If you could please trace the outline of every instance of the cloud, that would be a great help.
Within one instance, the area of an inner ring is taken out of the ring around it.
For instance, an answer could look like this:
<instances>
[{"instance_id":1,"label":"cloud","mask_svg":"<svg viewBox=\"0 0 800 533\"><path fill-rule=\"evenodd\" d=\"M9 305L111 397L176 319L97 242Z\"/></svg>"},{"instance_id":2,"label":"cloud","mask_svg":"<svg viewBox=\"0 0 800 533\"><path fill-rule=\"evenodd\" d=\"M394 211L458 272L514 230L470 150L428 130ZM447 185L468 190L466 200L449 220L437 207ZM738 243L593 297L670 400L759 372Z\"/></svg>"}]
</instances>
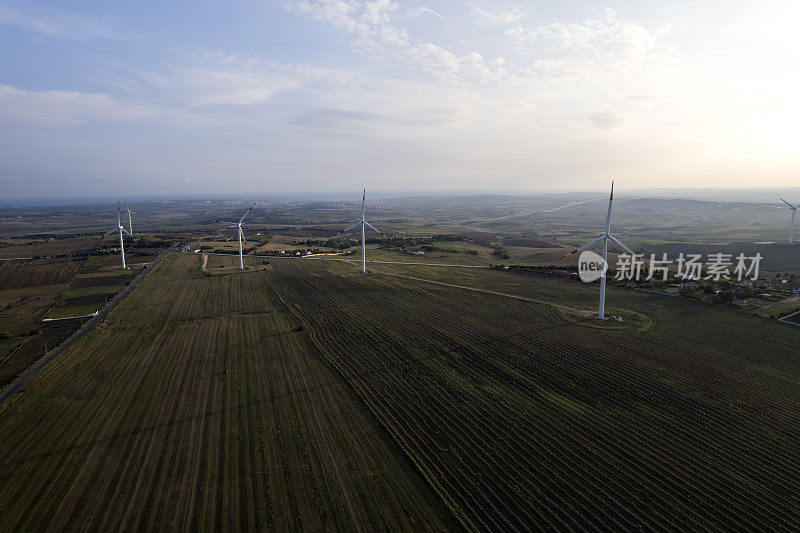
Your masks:
<instances>
[{"instance_id":1,"label":"cloud","mask_svg":"<svg viewBox=\"0 0 800 533\"><path fill-rule=\"evenodd\" d=\"M344 126L363 125L371 122L380 121L386 119L385 115L368 112L340 109L317 109L294 116L289 123L292 125L304 127L323 128L339 128Z\"/></svg>"},{"instance_id":2,"label":"cloud","mask_svg":"<svg viewBox=\"0 0 800 533\"><path fill-rule=\"evenodd\" d=\"M643 56L657 48L659 44L659 38L670 32L670 26L666 25L659 28L648 28L637 23L619 20L614 10L606 9L601 16L578 22L555 22L543 25L517 26L506 31L505 34L516 42L519 52L531 55L537 55L544 51L566 51L576 53L592 52L595 56L606 55L629 56Z\"/></svg>"},{"instance_id":3,"label":"cloud","mask_svg":"<svg viewBox=\"0 0 800 533\"><path fill-rule=\"evenodd\" d=\"M619 18L614 10L607 9L594 16L578 22L561 21L544 24L515 25L497 36L510 40L513 46L505 46L511 53L505 57L492 59L477 50L462 49L467 40L458 41L456 46L416 39L411 31L396 24L393 20L398 5L388 0L366 2L355 0L292 0L284 5L287 10L325 23L345 37L353 49L378 61L389 61L403 64L436 76L442 81L456 84L477 82L482 84L513 85L557 83L567 78L603 78L612 83L617 79L640 76L660 71L665 73L677 56L675 48L666 44L664 37L671 31L668 25L654 28ZM473 5L470 14L481 21L499 25L519 22L526 15L520 4L512 4L509 10L494 12ZM427 13L426 8L420 7L408 13Z\"/></svg>"},{"instance_id":4,"label":"cloud","mask_svg":"<svg viewBox=\"0 0 800 533\"><path fill-rule=\"evenodd\" d=\"M556 22L538 25L516 26L505 31L505 36L515 43L514 54L521 58L529 58L527 62L519 60L516 66L509 66L509 70L516 79L532 78L557 80L574 78L589 79L596 84L604 83L620 86L624 80L630 82L627 91L648 90L655 78L667 79L682 59L676 48L665 41L670 29L669 25L653 28L629 21L619 19L614 10L605 10L601 15L578 22ZM636 80L644 80L637 85Z\"/></svg>"},{"instance_id":5,"label":"cloud","mask_svg":"<svg viewBox=\"0 0 800 533\"><path fill-rule=\"evenodd\" d=\"M119 76L111 75L105 80L96 76L95 80L115 88L133 88L132 95L154 102L163 107L189 110L200 113L218 108L242 108L265 105L286 94L325 92L364 82L359 76L345 72L277 62L252 56L243 57L225 52L199 49L187 52L176 63L163 63L157 70L128 70L122 85Z\"/></svg>"},{"instance_id":6,"label":"cloud","mask_svg":"<svg viewBox=\"0 0 800 533\"><path fill-rule=\"evenodd\" d=\"M418 18L422 17L426 15L431 15L436 17L443 21L447 20L436 11L426 6L419 6L421 7L414 8L407 11L406 15L410 18Z\"/></svg>"},{"instance_id":7,"label":"cloud","mask_svg":"<svg viewBox=\"0 0 800 533\"><path fill-rule=\"evenodd\" d=\"M90 121L106 120L132 119L152 114L154 110L148 107L130 104L118 100L109 95L101 93L87 93L76 91L29 91L6 85L0 85L0 123L5 123L29 129L55 128L77 126Z\"/></svg>"},{"instance_id":8,"label":"cloud","mask_svg":"<svg viewBox=\"0 0 800 533\"><path fill-rule=\"evenodd\" d=\"M284 4L287 10L327 23L350 38L352 47L377 59L387 58L415 66L420 69L443 78L477 78L484 79L492 75L492 66L483 61L483 56L475 52L464 54L458 54L440 45L430 42L420 42L414 39L410 31L393 24L391 15L397 10L397 4L388 0L382 0L362 2L355 0L344 1L334 0L294 0Z\"/></svg>"},{"instance_id":9,"label":"cloud","mask_svg":"<svg viewBox=\"0 0 800 533\"><path fill-rule=\"evenodd\" d=\"M0 24L11 25L36 33L61 38L83 41L96 38L106 39L117 38L123 37L106 22L74 13L70 13L50 8L44 8L34 9L29 7L24 10L17 10L4 6L0 6Z\"/></svg>"},{"instance_id":10,"label":"cloud","mask_svg":"<svg viewBox=\"0 0 800 533\"><path fill-rule=\"evenodd\" d=\"M589 119L596 128L604 130L609 130L619 126L624 123L624 118L613 111L607 110L605 111L596 112L589 115Z\"/></svg>"},{"instance_id":11,"label":"cloud","mask_svg":"<svg viewBox=\"0 0 800 533\"><path fill-rule=\"evenodd\" d=\"M247 106L264 103L279 92L297 87L300 82L295 78L268 67L249 66L245 63L235 65L229 68L220 68L219 64L208 66L182 66L175 69L170 78L167 91L177 98L172 102L180 102L187 106L202 107L225 106Z\"/></svg>"},{"instance_id":12,"label":"cloud","mask_svg":"<svg viewBox=\"0 0 800 533\"><path fill-rule=\"evenodd\" d=\"M514 23L518 21L525 16L525 12L523 8L520 4L512 4L510 11L504 12L497 12L485 10L473 5L472 15L479 20L493 24L504 24L506 25Z\"/></svg>"},{"instance_id":13,"label":"cloud","mask_svg":"<svg viewBox=\"0 0 800 533\"><path fill-rule=\"evenodd\" d=\"M389 13L396 11L398 5L390 0L376 0L364 2L364 12L361 18L373 26L390 22Z\"/></svg>"},{"instance_id":14,"label":"cloud","mask_svg":"<svg viewBox=\"0 0 800 533\"><path fill-rule=\"evenodd\" d=\"M392 130L397 124L395 117L382 113L335 108L317 108L298 113L288 118L285 123L291 127L293 131L307 139L324 139L328 142L344 142L354 146L363 144L373 143L391 134Z\"/></svg>"}]
</instances>

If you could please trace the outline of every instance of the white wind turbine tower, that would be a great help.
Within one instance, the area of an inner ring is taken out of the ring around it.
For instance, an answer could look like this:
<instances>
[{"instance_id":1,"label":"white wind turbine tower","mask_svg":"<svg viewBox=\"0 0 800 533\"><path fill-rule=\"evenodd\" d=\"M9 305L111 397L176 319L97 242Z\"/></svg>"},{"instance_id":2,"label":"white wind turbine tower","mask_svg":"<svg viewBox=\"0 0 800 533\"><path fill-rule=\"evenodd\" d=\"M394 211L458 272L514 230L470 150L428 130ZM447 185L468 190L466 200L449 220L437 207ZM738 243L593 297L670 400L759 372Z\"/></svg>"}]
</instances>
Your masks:
<instances>
[{"instance_id":1,"label":"white wind turbine tower","mask_svg":"<svg viewBox=\"0 0 800 533\"><path fill-rule=\"evenodd\" d=\"M125 230L121 222L120 209L120 204L118 201L118 210L117 208L118 222L117 227L105 233L103 237L119 230L120 246L122 265L123 270L127 269L124 255L124 249L123 232L133 237L131 233Z\"/></svg>"},{"instance_id":2,"label":"white wind turbine tower","mask_svg":"<svg viewBox=\"0 0 800 533\"><path fill-rule=\"evenodd\" d=\"M778 198L788 205L792 210L792 216L789 237L789 245L793 244L793 235L795 228L797 209L800 208L800 203L798 206L794 206L782 198Z\"/></svg>"},{"instance_id":3,"label":"white wind turbine tower","mask_svg":"<svg viewBox=\"0 0 800 533\"><path fill-rule=\"evenodd\" d=\"M607 266L607 254L608 240L610 239L633 257L635 253L610 233L611 218L613 197L613 180L612 185L605 227L605 231L601 233L600 237L576 249L562 257L562 259L592 246L602 241L602 259ZM600 286L599 310L598 317L604 319L606 277L606 272L605 269L601 271Z\"/></svg>"},{"instance_id":4,"label":"white wind turbine tower","mask_svg":"<svg viewBox=\"0 0 800 533\"><path fill-rule=\"evenodd\" d=\"M362 215L361 220L338 233L342 234L360 225L361 225L362 256L362 273L366 274L365 245L365 228L367 226L382 236L385 235L365 220L365 190L364 188L362 199Z\"/></svg>"},{"instance_id":5,"label":"white wind turbine tower","mask_svg":"<svg viewBox=\"0 0 800 533\"><path fill-rule=\"evenodd\" d=\"M131 235L133 234L132 223L132 213L133 213L129 208L126 199L123 199L124 204L125 204L128 217L129 221L129 231Z\"/></svg>"}]
</instances>

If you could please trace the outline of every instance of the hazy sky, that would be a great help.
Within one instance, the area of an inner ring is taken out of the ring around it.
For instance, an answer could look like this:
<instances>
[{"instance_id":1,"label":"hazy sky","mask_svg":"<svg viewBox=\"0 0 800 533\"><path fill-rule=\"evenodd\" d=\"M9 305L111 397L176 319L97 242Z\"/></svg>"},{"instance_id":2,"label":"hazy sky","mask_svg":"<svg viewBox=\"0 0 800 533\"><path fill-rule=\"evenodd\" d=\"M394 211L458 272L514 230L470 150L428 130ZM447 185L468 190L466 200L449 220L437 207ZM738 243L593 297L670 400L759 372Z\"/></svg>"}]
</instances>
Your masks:
<instances>
[{"instance_id":1,"label":"hazy sky","mask_svg":"<svg viewBox=\"0 0 800 533\"><path fill-rule=\"evenodd\" d=\"M620 187L785 186L800 184L799 122L800 2L781 2L647 2L367 1L345 0L124 2L0 0L0 197L28 197L312 191L359 189L605 189L612 176Z\"/></svg>"}]
</instances>

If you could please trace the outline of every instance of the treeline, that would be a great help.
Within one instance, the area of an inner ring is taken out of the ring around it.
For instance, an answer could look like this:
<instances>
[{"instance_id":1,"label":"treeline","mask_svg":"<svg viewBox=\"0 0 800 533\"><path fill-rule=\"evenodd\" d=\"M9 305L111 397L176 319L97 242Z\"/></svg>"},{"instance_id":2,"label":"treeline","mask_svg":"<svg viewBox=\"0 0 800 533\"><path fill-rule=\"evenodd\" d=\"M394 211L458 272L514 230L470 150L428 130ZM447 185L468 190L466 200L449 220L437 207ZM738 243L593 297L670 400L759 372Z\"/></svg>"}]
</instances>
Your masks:
<instances>
[{"instance_id":1,"label":"treeline","mask_svg":"<svg viewBox=\"0 0 800 533\"><path fill-rule=\"evenodd\" d=\"M135 247L140 248L159 248L168 247L172 245L177 243L178 241L169 240L151 236L144 236L142 237L134 237L137 239L134 244Z\"/></svg>"},{"instance_id":2,"label":"treeline","mask_svg":"<svg viewBox=\"0 0 800 533\"><path fill-rule=\"evenodd\" d=\"M452 234L436 234L429 237L394 236L385 238L380 240L381 248L418 248L427 252L440 250L432 243L437 242L469 242L468 238L462 235Z\"/></svg>"},{"instance_id":3,"label":"treeline","mask_svg":"<svg viewBox=\"0 0 800 533\"><path fill-rule=\"evenodd\" d=\"M522 272L527 272L561 276L562 277L570 277L577 276L578 270L576 266L556 266L534 265L512 265L494 264L489 267L495 270L504 270Z\"/></svg>"},{"instance_id":4,"label":"treeline","mask_svg":"<svg viewBox=\"0 0 800 533\"><path fill-rule=\"evenodd\" d=\"M506 247L500 246L498 246L493 250L492 255L501 259L506 259L504 260L510 259L510 255Z\"/></svg>"},{"instance_id":5,"label":"treeline","mask_svg":"<svg viewBox=\"0 0 800 533\"><path fill-rule=\"evenodd\" d=\"M441 250L433 243L438 242L472 242L469 238L463 235L453 234L437 234L426 237L422 237L395 235L381 237L367 234L366 244L376 244L383 249L406 249L410 248L417 249L427 252L431 252ZM354 237L350 235L340 235L327 239L312 238L295 241L294 245L310 247L328 248L344 250L361 244L359 236ZM466 253L476 254L479 252L470 250Z\"/></svg>"}]
</instances>

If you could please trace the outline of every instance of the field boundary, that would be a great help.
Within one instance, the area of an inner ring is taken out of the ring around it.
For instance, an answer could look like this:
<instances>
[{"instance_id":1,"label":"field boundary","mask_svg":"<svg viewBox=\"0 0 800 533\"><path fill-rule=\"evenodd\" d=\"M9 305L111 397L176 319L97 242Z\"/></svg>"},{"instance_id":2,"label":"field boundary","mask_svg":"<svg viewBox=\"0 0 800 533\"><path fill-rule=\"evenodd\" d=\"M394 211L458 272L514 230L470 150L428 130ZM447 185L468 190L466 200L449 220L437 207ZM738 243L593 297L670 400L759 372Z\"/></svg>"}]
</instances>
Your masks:
<instances>
[{"instance_id":1,"label":"field boundary","mask_svg":"<svg viewBox=\"0 0 800 533\"><path fill-rule=\"evenodd\" d=\"M800 323L787 320L794 316L800 314L800 311L796 311L788 315L778 319L779 322L782 322L791 325L796 326L800 326Z\"/></svg>"},{"instance_id":2,"label":"field boundary","mask_svg":"<svg viewBox=\"0 0 800 533\"><path fill-rule=\"evenodd\" d=\"M78 319L92 317L96 315L96 313L91 313L93 314L74 316L69 317L51 318L45 318L41 319L41 322L48 322L66 320Z\"/></svg>"},{"instance_id":3,"label":"field boundary","mask_svg":"<svg viewBox=\"0 0 800 533\"><path fill-rule=\"evenodd\" d=\"M418 281L453 288L477 292L504 297L521 300L529 302L551 306L557 309L567 309L582 312L590 312L592 311L568 307L549 301L539 300L534 298L484 289L438 281L399 274L381 272L377 275L383 275Z\"/></svg>"},{"instance_id":4,"label":"field boundary","mask_svg":"<svg viewBox=\"0 0 800 533\"><path fill-rule=\"evenodd\" d=\"M106 317L137 285L145 276L150 273L171 250L166 250L159 255L135 278L103 308L90 320L82 327L76 331L60 345L47 354L13 382L0 392L0 406L4 403L20 389L38 375L48 364L82 338Z\"/></svg>"}]
</instances>

